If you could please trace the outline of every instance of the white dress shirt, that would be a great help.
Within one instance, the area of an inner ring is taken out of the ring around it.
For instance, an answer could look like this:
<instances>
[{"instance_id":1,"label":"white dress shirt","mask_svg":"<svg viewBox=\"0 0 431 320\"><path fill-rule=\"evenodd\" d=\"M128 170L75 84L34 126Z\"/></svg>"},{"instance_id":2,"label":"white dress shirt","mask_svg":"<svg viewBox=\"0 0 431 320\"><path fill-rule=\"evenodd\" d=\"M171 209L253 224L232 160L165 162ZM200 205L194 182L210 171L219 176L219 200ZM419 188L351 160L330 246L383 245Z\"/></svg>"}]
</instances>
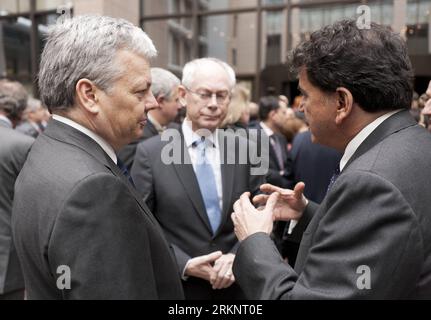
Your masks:
<instances>
[{"instance_id":1,"label":"white dress shirt","mask_svg":"<svg viewBox=\"0 0 431 320\"><path fill-rule=\"evenodd\" d=\"M260 122L260 125L267 136L270 137L274 134L273 130L268 127L264 122Z\"/></svg>"},{"instance_id":2,"label":"white dress shirt","mask_svg":"<svg viewBox=\"0 0 431 320\"><path fill-rule=\"evenodd\" d=\"M213 170L215 179L219 202L221 212L223 208L222 203L223 199L222 190L221 162L220 155L220 150L218 138L217 130L206 138L212 143L214 147L206 149L206 156ZM189 153L192 165L195 172L196 172L196 164L198 160L197 148L195 148L192 146L194 142L201 139L201 136L192 131L191 124L189 120L185 119L182 125L182 129L184 137L185 144Z\"/></svg>"},{"instance_id":3,"label":"white dress shirt","mask_svg":"<svg viewBox=\"0 0 431 320\"><path fill-rule=\"evenodd\" d=\"M116 165L117 163L117 157L113 148L101 137L95 133L81 125L70 119L57 115L53 115L53 119L60 122L70 126L86 135L96 142L106 153L112 160Z\"/></svg>"},{"instance_id":4,"label":"white dress shirt","mask_svg":"<svg viewBox=\"0 0 431 320\"><path fill-rule=\"evenodd\" d=\"M378 126L391 116L403 110L401 109L392 111L383 115L376 119L361 130L348 144L346 148L342 158L340 161L340 166L339 168L341 172L359 147L372 132L377 129ZM291 220L289 227L288 234L292 233L294 228L298 222L297 220Z\"/></svg>"},{"instance_id":5,"label":"white dress shirt","mask_svg":"<svg viewBox=\"0 0 431 320\"><path fill-rule=\"evenodd\" d=\"M375 120L362 129L349 143L346 148L342 158L340 161L340 171L341 173L345 166L356 151L359 147L370 134L382 123L391 116L403 110L399 109L385 114Z\"/></svg>"}]
</instances>

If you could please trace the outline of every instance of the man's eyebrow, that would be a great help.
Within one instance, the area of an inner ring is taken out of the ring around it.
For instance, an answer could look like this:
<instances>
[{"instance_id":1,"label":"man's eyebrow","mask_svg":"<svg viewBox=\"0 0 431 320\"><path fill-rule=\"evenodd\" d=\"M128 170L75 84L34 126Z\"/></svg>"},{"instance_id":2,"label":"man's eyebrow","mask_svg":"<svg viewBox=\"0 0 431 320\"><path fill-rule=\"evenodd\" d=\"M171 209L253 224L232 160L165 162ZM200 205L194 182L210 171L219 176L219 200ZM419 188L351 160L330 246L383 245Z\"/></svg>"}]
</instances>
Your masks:
<instances>
[{"instance_id":1,"label":"man's eyebrow","mask_svg":"<svg viewBox=\"0 0 431 320\"><path fill-rule=\"evenodd\" d=\"M145 90L151 87L152 82L147 82L139 81L134 84L133 88L143 90L141 89Z\"/></svg>"},{"instance_id":2,"label":"man's eyebrow","mask_svg":"<svg viewBox=\"0 0 431 320\"><path fill-rule=\"evenodd\" d=\"M306 93L306 91L298 85L297 88L301 93L301 94L305 95Z\"/></svg>"}]
</instances>

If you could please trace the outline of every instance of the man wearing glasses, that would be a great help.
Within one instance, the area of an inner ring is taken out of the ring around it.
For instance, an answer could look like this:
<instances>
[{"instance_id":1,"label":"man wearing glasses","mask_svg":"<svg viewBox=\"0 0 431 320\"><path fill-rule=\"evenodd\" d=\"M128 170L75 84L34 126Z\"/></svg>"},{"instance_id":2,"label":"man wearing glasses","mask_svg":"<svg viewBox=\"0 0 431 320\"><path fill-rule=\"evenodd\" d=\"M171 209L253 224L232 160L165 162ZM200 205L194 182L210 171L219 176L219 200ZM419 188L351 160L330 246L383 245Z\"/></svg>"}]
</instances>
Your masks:
<instances>
[{"instance_id":1,"label":"man wearing glasses","mask_svg":"<svg viewBox=\"0 0 431 320\"><path fill-rule=\"evenodd\" d=\"M247 150L247 139L236 136L236 144L230 144L235 138L233 133L217 130L226 115L231 93L235 83L235 74L231 67L219 60L211 58L204 58L191 61L184 67L182 84L179 88L180 101L186 108L186 118L173 141L168 141L158 136L147 140L138 145L134 163L131 173L138 192L142 195L161 225L174 250L185 293L187 299L227 299L244 298L232 275L232 263L235 256L237 244L230 216L234 202L243 191L255 193L263 182L263 176L251 174L252 165L249 160L232 162L232 155L239 154L238 150ZM163 158L164 150L169 144L181 147L183 159L169 164Z\"/></svg>"}]
</instances>

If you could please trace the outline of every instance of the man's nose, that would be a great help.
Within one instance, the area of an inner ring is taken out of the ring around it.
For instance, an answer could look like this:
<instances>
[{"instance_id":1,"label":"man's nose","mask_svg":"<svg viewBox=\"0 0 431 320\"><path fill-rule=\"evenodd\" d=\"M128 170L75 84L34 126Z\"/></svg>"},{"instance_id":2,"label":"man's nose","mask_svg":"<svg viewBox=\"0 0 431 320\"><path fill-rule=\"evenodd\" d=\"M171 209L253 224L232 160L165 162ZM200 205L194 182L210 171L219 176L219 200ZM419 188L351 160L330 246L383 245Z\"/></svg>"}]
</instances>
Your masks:
<instances>
[{"instance_id":1,"label":"man's nose","mask_svg":"<svg viewBox=\"0 0 431 320\"><path fill-rule=\"evenodd\" d=\"M217 99L217 95L216 93L212 93L210 100L209 99L208 107L217 108L218 106Z\"/></svg>"},{"instance_id":2,"label":"man's nose","mask_svg":"<svg viewBox=\"0 0 431 320\"><path fill-rule=\"evenodd\" d=\"M150 97L149 97L145 107L146 108L146 112L156 109L160 107L159 104L153 94L154 93L150 93Z\"/></svg>"}]
</instances>

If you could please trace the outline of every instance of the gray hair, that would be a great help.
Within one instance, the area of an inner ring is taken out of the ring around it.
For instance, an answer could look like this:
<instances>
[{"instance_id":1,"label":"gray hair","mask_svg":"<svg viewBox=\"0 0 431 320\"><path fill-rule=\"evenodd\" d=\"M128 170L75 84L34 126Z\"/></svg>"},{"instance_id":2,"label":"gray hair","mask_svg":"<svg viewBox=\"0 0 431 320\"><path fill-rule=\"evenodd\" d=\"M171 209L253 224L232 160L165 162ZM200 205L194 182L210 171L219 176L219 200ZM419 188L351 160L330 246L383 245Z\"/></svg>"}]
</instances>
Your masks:
<instances>
[{"instance_id":1,"label":"gray hair","mask_svg":"<svg viewBox=\"0 0 431 320\"><path fill-rule=\"evenodd\" d=\"M25 111L28 112L33 112L37 111L40 107L43 107L40 100L33 98L29 98L28 100L27 107Z\"/></svg>"},{"instance_id":2,"label":"gray hair","mask_svg":"<svg viewBox=\"0 0 431 320\"><path fill-rule=\"evenodd\" d=\"M229 86L232 91L236 83L236 78L235 73L231 66L224 62L216 58L199 58L201 59L196 59L189 62L184 66L183 71L182 84L187 87L191 86L194 80L196 72L206 67L211 64L216 64L222 67L226 72L228 76L229 80Z\"/></svg>"},{"instance_id":3,"label":"gray hair","mask_svg":"<svg viewBox=\"0 0 431 320\"><path fill-rule=\"evenodd\" d=\"M152 68L151 71L152 82L151 89L153 94L156 98L162 95L169 99L172 94L172 89L180 85L180 81L179 78L169 71L161 68Z\"/></svg>"},{"instance_id":4,"label":"gray hair","mask_svg":"<svg viewBox=\"0 0 431 320\"><path fill-rule=\"evenodd\" d=\"M105 91L109 90L114 82L122 75L123 70L113 62L119 50L125 49L150 59L157 55L157 51L152 41L143 30L135 26L126 20L94 15L84 15L65 20L50 27L46 45L42 54L39 76L39 85L43 104L47 106L49 110L66 110L73 107L77 82L81 79L86 78L94 82L96 86Z\"/></svg>"},{"instance_id":5,"label":"gray hair","mask_svg":"<svg viewBox=\"0 0 431 320\"><path fill-rule=\"evenodd\" d=\"M21 83L4 79L0 81L0 110L6 113L6 116L10 119L16 121L20 120L23 112L27 106L28 95L27 91Z\"/></svg>"}]
</instances>

